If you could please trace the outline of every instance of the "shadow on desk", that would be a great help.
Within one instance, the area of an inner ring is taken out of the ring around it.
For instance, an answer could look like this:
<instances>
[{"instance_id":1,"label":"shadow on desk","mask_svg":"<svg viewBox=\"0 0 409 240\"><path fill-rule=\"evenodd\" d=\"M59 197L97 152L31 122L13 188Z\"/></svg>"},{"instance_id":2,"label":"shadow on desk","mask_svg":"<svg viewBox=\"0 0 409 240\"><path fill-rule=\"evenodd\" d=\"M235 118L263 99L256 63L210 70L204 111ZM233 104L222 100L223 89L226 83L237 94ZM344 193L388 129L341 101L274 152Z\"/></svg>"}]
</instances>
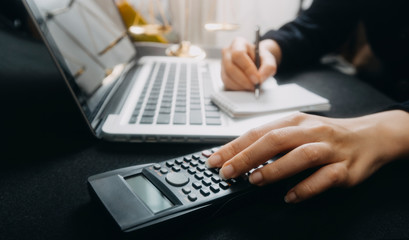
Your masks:
<instances>
[{"instance_id":1,"label":"shadow on desk","mask_svg":"<svg viewBox=\"0 0 409 240\"><path fill-rule=\"evenodd\" d=\"M27 162L48 159L58 155L67 154L72 151L90 144L94 139L88 129L63 80L52 61L44 45L37 40L25 38L19 35L13 35L0 31L0 46L8 46L1 49L0 55L2 59L0 63L0 97L2 104L1 110L3 114L1 119L3 143L5 146L7 159L12 163L18 162L22 160Z\"/></svg>"}]
</instances>

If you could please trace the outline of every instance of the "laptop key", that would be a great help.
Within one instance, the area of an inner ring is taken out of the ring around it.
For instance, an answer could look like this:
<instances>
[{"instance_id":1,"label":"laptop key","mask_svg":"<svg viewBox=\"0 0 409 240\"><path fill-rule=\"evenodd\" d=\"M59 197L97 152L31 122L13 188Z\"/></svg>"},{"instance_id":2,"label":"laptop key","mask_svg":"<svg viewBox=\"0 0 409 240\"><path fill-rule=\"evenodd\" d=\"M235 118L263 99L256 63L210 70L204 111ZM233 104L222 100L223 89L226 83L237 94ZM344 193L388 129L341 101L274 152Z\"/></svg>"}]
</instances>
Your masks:
<instances>
[{"instance_id":1,"label":"laptop key","mask_svg":"<svg viewBox=\"0 0 409 240\"><path fill-rule=\"evenodd\" d=\"M175 113L173 121L173 123L178 125L182 125L186 124L186 115L185 113L181 113L177 112L178 113Z\"/></svg>"},{"instance_id":2,"label":"laptop key","mask_svg":"<svg viewBox=\"0 0 409 240\"><path fill-rule=\"evenodd\" d=\"M176 106L179 107L186 107L186 100L180 100L178 99L176 103Z\"/></svg>"},{"instance_id":3,"label":"laptop key","mask_svg":"<svg viewBox=\"0 0 409 240\"><path fill-rule=\"evenodd\" d=\"M158 97L156 96L150 96L148 99L147 105L148 104L156 104L158 100Z\"/></svg>"},{"instance_id":4,"label":"laptop key","mask_svg":"<svg viewBox=\"0 0 409 240\"><path fill-rule=\"evenodd\" d=\"M209 125L221 125L221 119L219 118L206 118L206 124Z\"/></svg>"},{"instance_id":5,"label":"laptop key","mask_svg":"<svg viewBox=\"0 0 409 240\"><path fill-rule=\"evenodd\" d=\"M145 110L146 112L146 110L150 111L154 111L156 109L156 105L146 105Z\"/></svg>"},{"instance_id":6,"label":"laptop key","mask_svg":"<svg viewBox=\"0 0 409 240\"><path fill-rule=\"evenodd\" d=\"M160 108L159 113L164 114L170 114L171 113L171 109L169 108Z\"/></svg>"},{"instance_id":7,"label":"laptop key","mask_svg":"<svg viewBox=\"0 0 409 240\"><path fill-rule=\"evenodd\" d=\"M206 117L209 118L220 118L220 113L217 111L208 111L210 112L206 112Z\"/></svg>"},{"instance_id":8,"label":"laptop key","mask_svg":"<svg viewBox=\"0 0 409 240\"><path fill-rule=\"evenodd\" d=\"M159 105L162 107L171 108L172 106L172 102L171 101L167 102L162 100L162 103Z\"/></svg>"},{"instance_id":9,"label":"laptop key","mask_svg":"<svg viewBox=\"0 0 409 240\"><path fill-rule=\"evenodd\" d=\"M179 90L177 94L178 99L179 98L181 98L185 99L186 97L186 91L185 93L186 90L181 91Z\"/></svg>"},{"instance_id":10,"label":"laptop key","mask_svg":"<svg viewBox=\"0 0 409 240\"><path fill-rule=\"evenodd\" d=\"M157 120L157 124L169 124L170 122L170 114L159 114Z\"/></svg>"},{"instance_id":11,"label":"laptop key","mask_svg":"<svg viewBox=\"0 0 409 240\"><path fill-rule=\"evenodd\" d=\"M201 125L202 123L202 116L201 111L197 110L193 110L191 111L190 112L190 124L195 125Z\"/></svg>"},{"instance_id":12,"label":"laptop key","mask_svg":"<svg viewBox=\"0 0 409 240\"><path fill-rule=\"evenodd\" d=\"M197 104L191 104L190 107L190 109L195 110L200 110L201 109L201 105Z\"/></svg>"},{"instance_id":13,"label":"laptop key","mask_svg":"<svg viewBox=\"0 0 409 240\"><path fill-rule=\"evenodd\" d=\"M218 108L216 106L212 105L206 105L205 108L206 112L214 111L218 111Z\"/></svg>"},{"instance_id":14,"label":"laptop key","mask_svg":"<svg viewBox=\"0 0 409 240\"><path fill-rule=\"evenodd\" d=\"M186 112L186 108L184 107L176 107L175 110L176 113L185 113Z\"/></svg>"},{"instance_id":15,"label":"laptop key","mask_svg":"<svg viewBox=\"0 0 409 240\"><path fill-rule=\"evenodd\" d=\"M173 93L169 93L165 92L163 96L162 101L170 101L171 102L173 98Z\"/></svg>"},{"instance_id":16,"label":"laptop key","mask_svg":"<svg viewBox=\"0 0 409 240\"><path fill-rule=\"evenodd\" d=\"M191 97L190 102L192 104L199 104L200 106L201 103L200 98L197 98Z\"/></svg>"},{"instance_id":17,"label":"laptop key","mask_svg":"<svg viewBox=\"0 0 409 240\"><path fill-rule=\"evenodd\" d=\"M172 105L171 102L166 102L162 101L161 106L161 108L171 108Z\"/></svg>"},{"instance_id":18,"label":"laptop key","mask_svg":"<svg viewBox=\"0 0 409 240\"><path fill-rule=\"evenodd\" d=\"M147 110L145 110L143 114L143 117L154 117L155 115L155 111Z\"/></svg>"},{"instance_id":19,"label":"laptop key","mask_svg":"<svg viewBox=\"0 0 409 240\"><path fill-rule=\"evenodd\" d=\"M129 121L129 124L133 124L136 123L137 117L136 116L132 116Z\"/></svg>"},{"instance_id":20,"label":"laptop key","mask_svg":"<svg viewBox=\"0 0 409 240\"><path fill-rule=\"evenodd\" d=\"M142 124L152 124L153 122L153 117L142 117L141 121L139 122Z\"/></svg>"}]
</instances>

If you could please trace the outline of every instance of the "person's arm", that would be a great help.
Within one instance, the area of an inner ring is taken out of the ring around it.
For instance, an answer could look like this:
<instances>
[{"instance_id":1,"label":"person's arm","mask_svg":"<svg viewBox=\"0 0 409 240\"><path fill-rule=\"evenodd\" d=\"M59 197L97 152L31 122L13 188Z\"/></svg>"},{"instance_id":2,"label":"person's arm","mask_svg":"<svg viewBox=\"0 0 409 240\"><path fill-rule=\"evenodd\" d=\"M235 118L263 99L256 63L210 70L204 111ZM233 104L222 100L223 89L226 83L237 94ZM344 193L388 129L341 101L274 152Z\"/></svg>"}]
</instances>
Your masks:
<instances>
[{"instance_id":1,"label":"person's arm","mask_svg":"<svg viewBox=\"0 0 409 240\"><path fill-rule=\"evenodd\" d=\"M223 179L235 178L262 164L273 157L281 153L286 153L277 160L253 172L248 178L251 183L259 186L275 182L289 177L310 168L317 168L316 172L299 183L290 190L285 197L286 202L296 203L312 197L332 187L351 187L363 181L384 165L391 161L400 157L409 155L409 113L401 110L392 110L361 117L346 119L336 119L300 113L256 128L222 147L208 159L206 164L210 167L221 167L220 174Z\"/></svg>"},{"instance_id":2,"label":"person's arm","mask_svg":"<svg viewBox=\"0 0 409 240\"><path fill-rule=\"evenodd\" d=\"M360 6L356 1L350 0L314 0L310 8L305 11L293 21L286 24L276 31L268 31L261 39L272 39L277 42L280 47L282 54L280 69L289 68L293 68L305 65L317 60L324 54L337 49L348 37L357 25L360 13Z\"/></svg>"},{"instance_id":3,"label":"person's arm","mask_svg":"<svg viewBox=\"0 0 409 240\"><path fill-rule=\"evenodd\" d=\"M301 66L312 62L318 60L320 56L329 51L334 50L347 38L348 34L357 23L358 15L358 4L351 0L314 0L312 6L293 21L283 26L277 31L271 31L266 33L262 38L260 45L261 68L258 71L254 63L254 45L243 38L237 38L227 47L223 49L222 56L222 79L227 90L253 90L256 83L261 83L270 76L275 74L278 69Z\"/></svg>"}]
</instances>

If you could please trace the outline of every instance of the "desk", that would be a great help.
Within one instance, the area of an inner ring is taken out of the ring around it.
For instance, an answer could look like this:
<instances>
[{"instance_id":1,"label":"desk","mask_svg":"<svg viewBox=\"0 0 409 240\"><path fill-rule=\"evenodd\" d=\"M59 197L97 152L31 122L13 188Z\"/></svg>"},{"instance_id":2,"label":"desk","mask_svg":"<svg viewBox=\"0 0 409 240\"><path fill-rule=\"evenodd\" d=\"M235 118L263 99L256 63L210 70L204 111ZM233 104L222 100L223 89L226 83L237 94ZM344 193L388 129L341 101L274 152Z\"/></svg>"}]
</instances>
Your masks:
<instances>
[{"instance_id":1,"label":"desk","mask_svg":"<svg viewBox=\"0 0 409 240\"><path fill-rule=\"evenodd\" d=\"M215 146L210 144L140 144L114 143L96 140L89 132L81 116L42 44L0 32L0 78L0 95L2 99L2 152L0 174L0 239L117 239L121 238L99 208L93 204L88 193L86 181L89 176L110 170L137 164L161 161ZM159 233L153 229L139 233L138 239L153 237L191 239L248 239L267 238L289 239L293 238L312 239L322 238L326 239L409 238L409 220L408 161L397 161L382 169L364 183L352 189L335 189L303 203L289 206L283 202L285 187L272 186L263 198L247 199L244 204L223 210L216 215L190 221L179 220L179 227L162 227ZM331 111L323 114L332 117L352 117L376 111L392 103L387 97L354 77L347 76L322 66L316 66L278 76L280 82L296 82L330 99L333 107ZM141 54L153 48L143 48ZM160 54L164 51L154 50Z\"/></svg>"}]
</instances>

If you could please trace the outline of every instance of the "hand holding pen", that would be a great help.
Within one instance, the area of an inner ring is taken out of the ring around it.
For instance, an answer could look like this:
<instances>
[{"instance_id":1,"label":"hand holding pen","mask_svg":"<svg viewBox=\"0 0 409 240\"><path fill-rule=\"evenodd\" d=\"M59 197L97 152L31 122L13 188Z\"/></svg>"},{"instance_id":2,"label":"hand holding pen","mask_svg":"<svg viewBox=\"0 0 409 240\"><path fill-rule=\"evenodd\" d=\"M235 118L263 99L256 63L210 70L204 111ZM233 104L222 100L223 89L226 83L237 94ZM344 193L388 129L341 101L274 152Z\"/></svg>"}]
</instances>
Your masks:
<instances>
[{"instance_id":1,"label":"hand holding pen","mask_svg":"<svg viewBox=\"0 0 409 240\"><path fill-rule=\"evenodd\" d=\"M260 44L253 44L244 38L240 37L234 40L229 46L223 49L222 54L222 68L221 75L226 90L240 90L253 91L257 94L255 90L260 87L260 86L267 78L276 73L277 65L281 58L281 51L277 43L272 40L264 40L260 41L260 38L256 39ZM255 34L259 37L259 31Z\"/></svg>"}]
</instances>

